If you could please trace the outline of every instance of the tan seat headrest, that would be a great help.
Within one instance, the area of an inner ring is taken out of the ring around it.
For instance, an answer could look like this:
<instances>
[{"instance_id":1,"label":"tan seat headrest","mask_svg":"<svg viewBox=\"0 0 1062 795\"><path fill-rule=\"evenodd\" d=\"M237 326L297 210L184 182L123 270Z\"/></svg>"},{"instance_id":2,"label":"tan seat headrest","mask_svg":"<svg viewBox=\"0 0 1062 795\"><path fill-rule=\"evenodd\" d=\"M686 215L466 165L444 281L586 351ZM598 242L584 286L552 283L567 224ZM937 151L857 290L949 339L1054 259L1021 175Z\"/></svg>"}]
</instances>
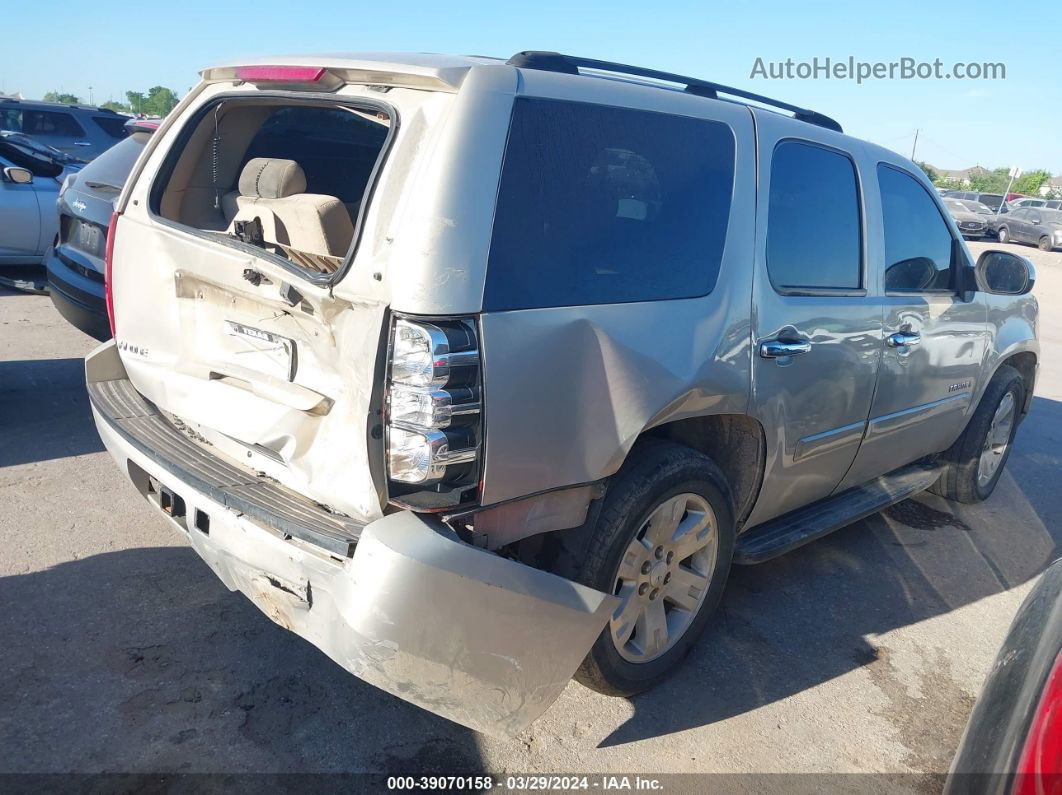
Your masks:
<instances>
[{"instance_id":1,"label":"tan seat headrest","mask_svg":"<svg viewBox=\"0 0 1062 795\"><path fill-rule=\"evenodd\" d=\"M307 185L303 169L294 160L267 158L252 158L244 167L239 178L238 189L241 196L274 199L283 198L297 194L305 193Z\"/></svg>"}]
</instances>

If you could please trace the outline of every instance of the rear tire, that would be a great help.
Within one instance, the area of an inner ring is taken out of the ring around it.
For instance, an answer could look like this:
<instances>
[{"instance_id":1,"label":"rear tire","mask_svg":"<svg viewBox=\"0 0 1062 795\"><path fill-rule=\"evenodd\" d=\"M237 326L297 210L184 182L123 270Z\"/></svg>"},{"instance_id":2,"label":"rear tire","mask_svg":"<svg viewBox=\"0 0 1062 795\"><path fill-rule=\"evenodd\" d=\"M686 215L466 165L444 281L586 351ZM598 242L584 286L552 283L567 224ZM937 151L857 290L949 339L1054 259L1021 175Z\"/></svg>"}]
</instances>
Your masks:
<instances>
[{"instance_id":1,"label":"rear tire","mask_svg":"<svg viewBox=\"0 0 1062 795\"><path fill-rule=\"evenodd\" d=\"M997 232L997 238L999 243L1008 243L1010 240L1009 231L1006 226L1001 226Z\"/></svg>"},{"instance_id":2,"label":"rear tire","mask_svg":"<svg viewBox=\"0 0 1062 795\"><path fill-rule=\"evenodd\" d=\"M1025 390L1023 379L1018 371L1007 365L1002 365L994 376L963 433L950 449L942 455L943 469L940 480L929 490L948 499L965 503L975 503L988 499L998 482L1009 456L1023 405Z\"/></svg>"},{"instance_id":3,"label":"rear tire","mask_svg":"<svg viewBox=\"0 0 1062 795\"><path fill-rule=\"evenodd\" d=\"M706 455L674 443L651 439L635 446L623 467L611 480L596 519L566 534L562 544L568 551L553 570L595 589L620 596L622 601L576 673L574 678L589 688L608 695L629 696L655 686L679 666L708 623L720 601L732 561L735 537L733 501L723 473Z\"/></svg>"}]
</instances>

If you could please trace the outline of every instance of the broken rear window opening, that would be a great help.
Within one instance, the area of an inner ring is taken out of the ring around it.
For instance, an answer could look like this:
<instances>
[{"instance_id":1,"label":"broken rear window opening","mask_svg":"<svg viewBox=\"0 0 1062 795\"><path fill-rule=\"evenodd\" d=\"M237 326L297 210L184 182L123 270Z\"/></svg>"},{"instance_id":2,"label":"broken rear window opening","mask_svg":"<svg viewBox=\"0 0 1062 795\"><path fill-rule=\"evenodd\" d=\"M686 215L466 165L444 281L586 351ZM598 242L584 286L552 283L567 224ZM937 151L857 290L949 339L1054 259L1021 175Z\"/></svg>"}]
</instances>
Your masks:
<instances>
[{"instance_id":1,"label":"broken rear window opening","mask_svg":"<svg viewBox=\"0 0 1062 795\"><path fill-rule=\"evenodd\" d=\"M181 132L152 188L152 211L160 218L239 246L253 246L314 282L329 282L337 276L358 234L363 209L392 136L394 116L390 108L361 101L348 103L259 96L220 99L206 106Z\"/></svg>"}]
</instances>

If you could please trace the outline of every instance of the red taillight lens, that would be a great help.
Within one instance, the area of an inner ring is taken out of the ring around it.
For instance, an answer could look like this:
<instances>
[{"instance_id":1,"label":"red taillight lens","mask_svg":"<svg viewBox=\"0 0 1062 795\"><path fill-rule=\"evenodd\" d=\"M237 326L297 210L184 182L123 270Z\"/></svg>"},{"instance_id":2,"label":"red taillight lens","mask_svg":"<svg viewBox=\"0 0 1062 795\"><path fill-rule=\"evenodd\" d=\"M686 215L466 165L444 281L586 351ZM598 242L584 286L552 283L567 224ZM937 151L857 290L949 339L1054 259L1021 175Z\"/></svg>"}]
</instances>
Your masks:
<instances>
[{"instance_id":1,"label":"red taillight lens","mask_svg":"<svg viewBox=\"0 0 1062 795\"><path fill-rule=\"evenodd\" d=\"M294 83L315 83L320 81L326 70L319 67L254 66L238 67L236 71L237 79L255 83L259 82Z\"/></svg>"},{"instance_id":2,"label":"red taillight lens","mask_svg":"<svg viewBox=\"0 0 1062 795\"><path fill-rule=\"evenodd\" d=\"M1016 772L1013 790L1014 795L1046 795L1062 793L1062 654L1060 654L1053 667L1032 722Z\"/></svg>"},{"instance_id":3,"label":"red taillight lens","mask_svg":"<svg viewBox=\"0 0 1062 795\"><path fill-rule=\"evenodd\" d=\"M116 330L113 296L113 254L115 233L119 212L114 212L111 217L107 233L105 252L105 300L111 333L113 338Z\"/></svg>"}]
</instances>

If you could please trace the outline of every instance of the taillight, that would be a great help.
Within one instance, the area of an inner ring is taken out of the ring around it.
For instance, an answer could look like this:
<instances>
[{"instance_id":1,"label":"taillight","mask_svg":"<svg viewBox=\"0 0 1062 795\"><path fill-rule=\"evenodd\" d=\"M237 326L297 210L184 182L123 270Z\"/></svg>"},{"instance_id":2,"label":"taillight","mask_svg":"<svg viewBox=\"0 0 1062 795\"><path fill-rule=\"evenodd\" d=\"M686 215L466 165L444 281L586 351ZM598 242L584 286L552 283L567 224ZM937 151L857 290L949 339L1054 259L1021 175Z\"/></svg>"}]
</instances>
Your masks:
<instances>
[{"instance_id":1,"label":"taillight","mask_svg":"<svg viewBox=\"0 0 1062 795\"><path fill-rule=\"evenodd\" d=\"M113 292L113 257L114 241L117 223L120 213L113 211L108 227L105 251L105 297L106 307L112 338L116 332Z\"/></svg>"},{"instance_id":2,"label":"taillight","mask_svg":"<svg viewBox=\"0 0 1062 795\"><path fill-rule=\"evenodd\" d=\"M387 416L387 462L389 479L406 492L427 489L450 498L437 500L439 504L465 500L468 491L476 487L476 466L481 437L480 374L478 345L474 323L470 320L456 319L423 321L397 318L393 327L390 353ZM420 504L428 509L431 505L421 500Z\"/></svg>"},{"instance_id":3,"label":"taillight","mask_svg":"<svg viewBox=\"0 0 1062 795\"><path fill-rule=\"evenodd\" d=\"M1014 795L1043 795L1047 793L1058 793L1062 788L1062 655L1060 653L1049 676L1031 725L1016 772L1013 789Z\"/></svg>"}]
</instances>

